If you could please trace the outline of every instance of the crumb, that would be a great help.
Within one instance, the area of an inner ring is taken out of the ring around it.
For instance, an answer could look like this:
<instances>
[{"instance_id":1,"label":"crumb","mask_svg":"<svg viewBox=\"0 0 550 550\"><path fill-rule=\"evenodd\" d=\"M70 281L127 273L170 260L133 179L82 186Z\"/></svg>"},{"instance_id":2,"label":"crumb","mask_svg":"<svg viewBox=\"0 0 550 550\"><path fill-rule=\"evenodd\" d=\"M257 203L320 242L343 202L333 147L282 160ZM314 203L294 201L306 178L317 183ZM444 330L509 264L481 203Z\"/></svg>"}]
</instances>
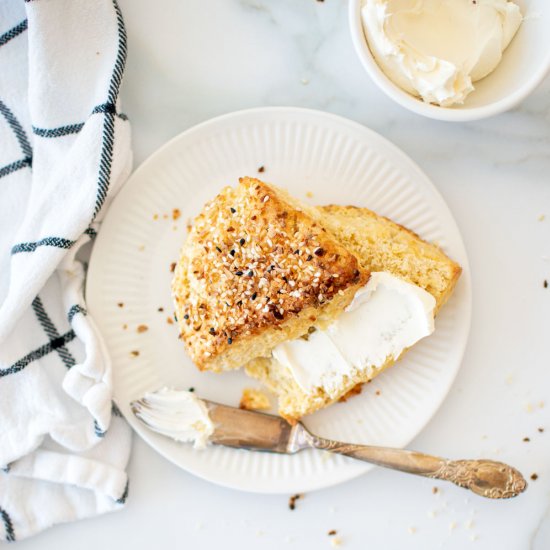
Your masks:
<instances>
[{"instance_id":1,"label":"crumb","mask_svg":"<svg viewBox=\"0 0 550 550\"><path fill-rule=\"evenodd\" d=\"M334 529L331 530L327 532L328 536L333 536L337 534L337 531Z\"/></svg>"},{"instance_id":2,"label":"crumb","mask_svg":"<svg viewBox=\"0 0 550 550\"><path fill-rule=\"evenodd\" d=\"M449 529L450 531L454 530L457 526L457 523L455 521L451 521L449 525Z\"/></svg>"},{"instance_id":3,"label":"crumb","mask_svg":"<svg viewBox=\"0 0 550 550\"><path fill-rule=\"evenodd\" d=\"M159 312L163 312L164 310L164 308L162 307L160 307L156 310Z\"/></svg>"},{"instance_id":4,"label":"crumb","mask_svg":"<svg viewBox=\"0 0 550 550\"><path fill-rule=\"evenodd\" d=\"M153 216L153 220L157 220L159 219L159 215L158 214L154 214Z\"/></svg>"},{"instance_id":5,"label":"crumb","mask_svg":"<svg viewBox=\"0 0 550 550\"><path fill-rule=\"evenodd\" d=\"M192 223L191 219L188 219L186 226L187 232L191 232L192 228Z\"/></svg>"},{"instance_id":6,"label":"crumb","mask_svg":"<svg viewBox=\"0 0 550 550\"><path fill-rule=\"evenodd\" d=\"M144 251L145 247L145 245L140 245L138 248L139 251Z\"/></svg>"},{"instance_id":7,"label":"crumb","mask_svg":"<svg viewBox=\"0 0 550 550\"><path fill-rule=\"evenodd\" d=\"M174 273L177 264L175 263L177 262L172 262L170 265L170 272Z\"/></svg>"},{"instance_id":8,"label":"crumb","mask_svg":"<svg viewBox=\"0 0 550 550\"><path fill-rule=\"evenodd\" d=\"M350 398L361 393L362 389L362 383L360 383L356 385L350 390L340 397L338 401L341 402L345 402Z\"/></svg>"},{"instance_id":9,"label":"crumb","mask_svg":"<svg viewBox=\"0 0 550 550\"><path fill-rule=\"evenodd\" d=\"M523 440L523 442L530 442L530 438L528 437L524 437Z\"/></svg>"},{"instance_id":10,"label":"crumb","mask_svg":"<svg viewBox=\"0 0 550 550\"><path fill-rule=\"evenodd\" d=\"M432 493L435 494L437 494L439 492L439 488L434 486L432 489Z\"/></svg>"},{"instance_id":11,"label":"crumb","mask_svg":"<svg viewBox=\"0 0 550 550\"><path fill-rule=\"evenodd\" d=\"M541 222L545 220L545 216L546 215L542 214L538 216L538 221L542 221Z\"/></svg>"},{"instance_id":12,"label":"crumb","mask_svg":"<svg viewBox=\"0 0 550 550\"><path fill-rule=\"evenodd\" d=\"M306 197L309 198L313 198L314 194L313 196L313 192L309 191L306 192Z\"/></svg>"},{"instance_id":13,"label":"crumb","mask_svg":"<svg viewBox=\"0 0 550 550\"><path fill-rule=\"evenodd\" d=\"M193 387L189 387L188 390L189 392L193 393L195 390L195 388Z\"/></svg>"},{"instance_id":14,"label":"crumb","mask_svg":"<svg viewBox=\"0 0 550 550\"><path fill-rule=\"evenodd\" d=\"M173 319L171 317L167 317L166 322L167 320L167 323L171 325L172 324L174 323Z\"/></svg>"},{"instance_id":15,"label":"crumb","mask_svg":"<svg viewBox=\"0 0 550 550\"><path fill-rule=\"evenodd\" d=\"M416 532L416 528L411 526L411 527L408 528L408 530L409 534L415 534Z\"/></svg>"},{"instance_id":16,"label":"crumb","mask_svg":"<svg viewBox=\"0 0 550 550\"><path fill-rule=\"evenodd\" d=\"M332 547L335 548L339 547L342 545L342 541L339 537L335 536L336 537L331 537L330 542ZM319 1L323 1L321 0L316 0Z\"/></svg>"},{"instance_id":17,"label":"crumb","mask_svg":"<svg viewBox=\"0 0 550 550\"><path fill-rule=\"evenodd\" d=\"M531 473L530 479L534 481L536 481L538 479L538 475L537 473L533 473L532 475Z\"/></svg>"},{"instance_id":18,"label":"crumb","mask_svg":"<svg viewBox=\"0 0 550 550\"><path fill-rule=\"evenodd\" d=\"M380 390L376 390L375 393L376 396L380 396L381 395L381 391Z\"/></svg>"},{"instance_id":19,"label":"crumb","mask_svg":"<svg viewBox=\"0 0 550 550\"><path fill-rule=\"evenodd\" d=\"M265 167L263 165L259 167L258 170L259 173L263 173L265 171Z\"/></svg>"},{"instance_id":20,"label":"crumb","mask_svg":"<svg viewBox=\"0 0 550 550\"><path fill-rule=\"evenodd\" d=\"M172 210L172 218L174 221L178 219L181 215L181 211L178 209L176 208Z\"/></svg>"},{"instance_id":21,"label":"crumb","mask_svg":"<svg viewBox=\"0 0 550 550\"><path fill-rule=\"evenodd\" d=\"M295 494L295 495L290 496L288 505L290 510L294 510L296 507L296 501L299 499L303 498L305 496L302 494Z\"/></svg>"},{"instance_id":22,"label":"crumb","mask_svg":"<svg viewBox=\"0 0 550 550\"><path fill-rule=\"evenodd\" d=\"M548 281L545 279L543 282L543 286L544 288L548 288Z\"/></svg>"},{"instance_id":23,"label":"crumb","mask_svg":"<svg viewBox=\"0 0 550 550\"><path fill-rule=\"evenodd\" d=\"M245 388L243 391L239 406L239 408L247 410L267 410L271 408L271 404L268 396L263 392L257 389L249 388Z\"/></svg>"},{"instance_id":24,"label":"crumb","mask_svg":"<svg viewBox=\"0 0 550 550\"><path fill-rule=\"evenodd\" d=\"M130 354L132 357L136 357L140 355L139 351L135 350L134 350L130 352Z\"/></svg>"},{"instance_id":25,"label":"crumb","mask_svg":"<svg viewBox=\"0 0 550 550\"><path fill-rule=\"evenodd\" d=\"M544 432L544 428L540 427L539 426L538 431L539 433L543 433Z\"/></svg>"},{"instance_id":26,"label":"crumb","mask_svg":"<svg viewBox=\"0 0 550 550\"><path fill-rule=\"evenodd\" d=\"M117 306L120 308L124 307L124 303L123 302L119 302L118 304L117 302Z\"/></svg>"},{"instance_id":27,"label":"crumb","mask_svg":"<svg viewBox=\"0 0 550 550\"><path fill-rule=\"evenodd\" d=\"M125 330L129 327L128 326L127 324L123 324L122 326L123 330Z\"/></svg>"},{"instance_id":28,"label":"crumb","mask_svg":"<svg viewBox=\"0 0 550 550\"><path fill-rule=\"evenodd\" d=\"M137 326L137 331L138 333L142 333L148 331L148 326L144 324L141 324Z\"/></svg>"}]
</instances>

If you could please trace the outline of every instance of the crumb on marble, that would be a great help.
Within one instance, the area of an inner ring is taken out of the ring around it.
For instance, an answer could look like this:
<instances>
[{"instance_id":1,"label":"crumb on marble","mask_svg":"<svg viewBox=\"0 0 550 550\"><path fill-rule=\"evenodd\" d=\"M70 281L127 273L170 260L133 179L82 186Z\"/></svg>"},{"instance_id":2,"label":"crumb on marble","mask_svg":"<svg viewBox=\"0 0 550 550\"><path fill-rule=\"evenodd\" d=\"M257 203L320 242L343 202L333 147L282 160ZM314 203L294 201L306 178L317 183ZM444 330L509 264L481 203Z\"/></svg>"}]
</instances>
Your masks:
<instances>
[{"instance_id":1,"label":"crumb on marble","mask_svg":"<svg viewBox=\"0 0 550 550\"><path fill-rule=\"evenodd\" d=\"M141 324L137 326L137 333L143 333L149 330L149 328L148 326L144 324Z\"/></svg>"},{"instance_id":2,"label":"crumb on marble","mask_svg":"<svg viewBox=\"0 0 550 550\"><path fill-rule=\"evenodd\" d=\"M158 214L154 214L153 216L153 220L157 220L159 219L159 215Z\"/></svg>"},{"instance_id":3,"label":"crumb on marble","mask_svg":"<svg viewBox=\"0 0 550 550\"><path fill-rule=\"evenodd\" d=\"M536 481L538 478L539 477L537 473L533 473L532 475L531 473L530 479L534 481Z\"/></svg>"},{"instance_id":4,"label":"crumb on marble","mask_svg":"<svg viewBox=\"0 0 550 550\"><path fill-rule=\"evenodd\" d=\"M544 432L544 428L543 427L539 427L538 430L539 433L543 433Z\"/></svg>"},{"instance_id":5,"label":"crumb on marble","mask_svg":"<svg viewBox=\"0 0 550 550\"><path fill-rule=\"evenodd\" d=\"M171 325L175 323L174 322L172 318L173 317L167 317L166 322Z\"/></svg>"},{"instance_id":6,"label":"crumb on marble","mask_svg":"<svg viewBox=\"0 0 550 550\"><path fill-rule=\"evenodd\" d=\"M292 495L289 499L288 505L290 510L294 510L296 508L296 504L297 500L304 498L304 494L294 494L296 495Z\"/></svg>"},{"instance_id":7,"label":"crumb on marble","mask_svg":"<svg viewBox=\"0 0 550 550\"><path fill-rule=\"evenodd\" d=\"M164 310L165 309L161 306L162 307L158 307L157 311L159 312L163 312Z\"/></svg>"},{"instance_id":8,"label":"crumb on marble","mask_svg":"<svg viewBox=\"0 0 550 550\"><path fill-rule=\"evenodd\" d=\"M174 208L172 211L172 219L175 221L180 218L181 214L181 212L178 208Z\"/></svg>"},{"instance_id":9,"label":"crumb on marble","mask_svg":"<svg viewBox=\"0 0 550 550\"><path fill-rule=\"evenodd\" d=\"M528 437L524 437L522 441L525 442L530 442L530 438Z\"/></svg>"},{"instance_id":10,"label":"crumb on marble","mask_svg":"<svg viewBox=\"0 0 550 550\"><path fill-rule=\"evenodd\" d=\"M544 288L548 288L548 281L545 279L543 282L543 286Z\"/></svg>"},{"instance_id":11,"label":"crumb on marble","mask_svg":"<svg viewBox=\"0 0 550 550\"><path fill-rule=\"evenodd\" d=\"M380 396L381 395L381 391L380 390L376 390L375 393L376 396Z\"/></svg>"},{"instance_id":12,"label":"crumb on marble","mask_svg":"<svg viewBox=\"0 0 550 550\"><path fill-rule=\"evenodd\" d=\"M117 305L119 308L123 308L124 307L124 303L123 302L119 302L118 304L117 302Z\"/></svg>"},{"instance_id":13,"label":"crumb on marble","mask_svg":"<svg viewBox=\"0 0 550 550\"><path fill-rule=\"evenodd\" d=\"M435 486L433 487L432 488L432 494L438 494L439 492L439 488Z\"/></svg>"},{"instance_id":14,"label":"crumb on marble","mask_svg":"<svg viewBox=\"0 0 550 550\"><path fill-rule=\"evenodd\" d=\"M177 262L172 262L170 265L170 272L174 273L177 264L175 263Z\"/></svg>"},{"instance_id":15,"label":"crumb on marble","mask_svg":"<svg viewBox=\"0 0 550 550\"><path fill-rule=\"evenodd\" d=\"M127 330L128 326L126 323L122 325L122 329L124 330Z\"/></svg>"},{"instance_id":16,"label":"crumb on marble","mask_svg":"<svg viewBox=\"0 0 550 550\"><path fill-rule=\"evenodd\" d=\"M265 165L264 167L263 165L259 167L257 171L259 172L257 173L261 173L265 172Z\"/></svg>"},{"instance_id":17,"label":"crumb on marble","mask_svg":"<svg viewBox=\"0 0 550 550\"><path fill-rule=\"evenodd\" d=\"M313 192L309 191L306 192L306 197L309 198L313 198L314 194L313 196Z\"/></svg>"},{"instance_id":18,"label":"crumb on marble","mask_svg":"<svg viewBox=\"0 0 550 550\"><path fill-rule=\"evenodd\" d=\"M130 353L131 356L134 357L138 357L140 354L140 352L136 350L132 350Z\"/></svg>"},{"instance_id":19,"label":"crumb on marble","mask_svg":"<svg viewBox=\"0 0 550 550\"><path fill-rule=\"evenodd\" d=\"M342 545L342 541L340 537L336 536L330 538L330 543L333 548L336 548L341 546ZM319 1L323 1L321 0L316 0Z\"/></svg>"}]
</instances>

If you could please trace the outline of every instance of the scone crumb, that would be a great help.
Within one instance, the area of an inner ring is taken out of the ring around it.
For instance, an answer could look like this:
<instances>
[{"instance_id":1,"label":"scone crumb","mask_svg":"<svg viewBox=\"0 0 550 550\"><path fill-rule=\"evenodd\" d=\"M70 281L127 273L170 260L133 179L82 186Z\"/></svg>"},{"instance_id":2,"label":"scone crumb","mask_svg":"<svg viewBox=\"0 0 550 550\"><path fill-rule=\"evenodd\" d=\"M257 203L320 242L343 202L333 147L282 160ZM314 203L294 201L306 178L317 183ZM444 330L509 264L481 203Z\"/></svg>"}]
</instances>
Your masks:
<instances>
[{"instance_id":1,"label":"scone crumb","mask_svg":"<svg viewBox=\"0 0 550 550\"><path fill-rule=\"evenodd\" d=\"M376 390L375 393L376 396L380 396L381 395L381 391L380 390Z\"/></svg>"},{"instance_id":2,"label":"scone crumb","mask_svg":"<svg viewBox=\"0 0 550 550\"><path fill-rule=\"evenodd\" d=\"M341 546L342 544L342 540L340 537L336 536L332 537L330 539L331 546L334 548L337 548Z\"/></svg>"},{"instance_id":3,"label":"scone crumb","mask_svg":"<svg viewBox=\"0 0 550 550\"><path fill-rule=\"evenodd\" d=\"M528 437L524 437L522 441L525 442L530 442L530 438Z\"/></svg>"},{"instance_id":4,"label":"scone crumb","mask_svg":"<svg viewBox=\"0 0 550 550\"><path fill-rule=\"evenodd\" d=\"M136 357L139 356L140 352L136 350L132 350L130 353L130 354L132 357Z\"/></svg>"},{"instance_id":5,"label":"scone crumb","mask_svg":"<svg viewBox=\"0 0 550 550\"><path fill-rule=\"evenodd\" d=\"M265 172L265 166L261 165L263 166L261 166L258 168L258 172L261 173Z\"/></svg>"},{"instance_id":6,"label":"scone crumb","mask_svg":"<svg viewBox=\"0 0 550 550\"><path fill-rule=\"evenodd\" d=\"M360 383L356 385L353 388L339 398L338 402L345 402L353 396L361 394L363 385L364 384Z\"/></svg>"},{"instance_id":7,"label":"scone crumb","mask_svg":"<svg viewBox=\"0 0 550 550\"><path fill-rule=\"evenodd\" d=\"M309 191L306 192L306 197L309 198L313 198L314 194L313 196L313 192Z\"/></svg>"},{"instance_id":8,"label":"scone crumb","mask_svg":"<svg viewBox=\"0 0 550 550\"><path fill-rule=\"evenodd\" d=\"M295 495L290 496L288 505L290 510L294 510L296 507L296 501L302 498L304 498L304 494L295 494Z\"/></svg>"},{"instance_id":9,"label":"scone crumb","mask_svg":"<svg viewBox=\"0 0 550 550\"><path fill-rule=\"evenodd\" d=\"M154 214L153 216L153 220L157 220L159 219L159 215L158 214Z\"/></svg>"},{"instance_id":10,"label":"scone crumb","mask_svg":"<svg viewBox=\"0 0 550 550\"><path fill-rule=\"evenodd\" d=\"M165 309L161 306L162 307L158 307L157 311L159 312L163 312L164 310Z\"/></svg>"},{"instance_id":11,"label":"scone crumb","mask_svg":"<svg viewBox=\"0 0 550 550\"><path fill-rule=\"evenodd\" d=\"M539 433L543 433L544 432L544 428L543 427L539 427L538 430Z\"/></svg>"},{"instance_id":12,"label":"scone crumb","mask_svg":"<svg viewBox=\"0 0 550 550\"><path fill-rule=\"evenodd\" d=\"M124 303L123 302L119 302L118 304L117 302L117 305L119 308L123 308L124 307Z\"/></svg>"},{"instance_id":13,"label":"scone crumb","mask_svg":"<svg viewBox=\"0 0 550 550\"><path fill-rule=\"evenodd\" d=\"M137 326L137 333L144 333L144 332L148 331L149 327L148 326L144 324L141 324Z\"/></svg>"},{"instance_id":14,"label":"scone crumb","mask_svg":"<svg viewBox=\"0 0 550 550\"><path fill-rule=\"evenodd\" d=\"M177 262L172 262L170 265L170 272L174 273L177 264L175 263Z\"/></svg>"},{"instance_id":15,"label":"scone crumb","mask_svg":"<svg viewBox=\"0 0 550 550\"><path fill-rule=\"evenodd\" d=\"M241 399L239 404L239 408L247 410L267 410L271 408L271 404L269 398L265 393L260 390L252 388L244 388Z\"/></svg>"},{"instance_id":16,"label":"scone crumb","mask_svg":"<svg viewBox=\"0 0 550 550\"><path fill-rule=\"evenodd\" d=\"M180 218L181 214L181 212L178 208L174 208L172 211L172 218L174 221Z\"/></svg>"},{"instance_id":17,"label":"scone crumb","mask_svg":"<svg viewBox=\"0 0 550 550\"><path fill-rule=\"evenodd\" d=\"M530 479L534 481L536 481L538 479L538 475L537 473L533 473L532 475L531 473Z\"/></svg>"},{"instance_id":18,"label":"scone crumb","mask_svg":"<svg viewBox=\"0 0 550 550\"><path fill-rule=\"evenodd\" d=\"M417 530L416 527L412 526L409 526L408 529L409 534L415 534Z\"/></svg>"},{"instance_id":19,"label":"scone crumb","mask_svg":"<svg viewBox=\"0 0 550 550\"><path fill-rule=\"evenodd\" d=\"M122 325L123 330L125 330L129 327L128 326L126 323Z\"/></svg>"},{"instance_id":20,"label":"scone crumb","mask_svg":"<svg viewBox=\"0 0 550 550\"><path fill-rule=\"evenodd\" d=\"M439 488L435 486L432 489L432 493L435 494L437 494L439 492Z\"/></svg>"},{"instance_id":21,"label":"scone crumb","mask_svg":"<svg viewBox=\"0 0 550 550\"><path fill-rule=\"evenodd\" d=\"M544 288L548 288L548 281L545 279L543 282L543 286Z\"/></svg>"},{"instance_id":22,"label":"scone crumb","mask_svg":"<svg viewBox=\"0 0 550 550\"><path fill-rule=\"evenodd\" d=\"M327 532L328 536L335 536L337 533L338 532L334 529L331 530Z\"/></svg>"},{"instance_id":23,"label":"scone crumb","mask_svg":"<svg viewBox=\"0 0 550 550\"><path fill-rule=\"evenodd\" d=\"M171 317L167 317L166 322L171 325L175 323L174 322L172 318Z\"/></svg>"}]
</instances>

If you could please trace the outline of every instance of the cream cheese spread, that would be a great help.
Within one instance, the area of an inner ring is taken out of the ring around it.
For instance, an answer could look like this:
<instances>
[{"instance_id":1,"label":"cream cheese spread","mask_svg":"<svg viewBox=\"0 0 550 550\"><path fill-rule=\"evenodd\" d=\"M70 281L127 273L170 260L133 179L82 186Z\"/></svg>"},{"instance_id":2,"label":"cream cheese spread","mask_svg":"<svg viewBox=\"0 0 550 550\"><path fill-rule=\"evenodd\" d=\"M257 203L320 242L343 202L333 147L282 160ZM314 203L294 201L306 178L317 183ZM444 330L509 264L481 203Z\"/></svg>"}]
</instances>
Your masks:
<instances>
[{"instance_id":1,"label":"cream cheese spread","mask_svg":"<svg viewBox=\"0 0 550 550\"><path fill-rule=\"evenodd\" d=\"M501 60L503 52L511 42L522 21L520 9L514 2L502 0L365 0L361 14L366 37L371 51L380 67L392 81L406 91L428 102L447 107L456 104L461 104L474 88L472 83L481 79L493 71Z\"/></svg>"},{"instance_id":2,"label":"cream cheese spread","mask_svg":"<svg viewBox=\"0 0 550 550\"><path fill-rule=\"evenodd\" d=\"M182 442L193 442L196 448L204 448L209 438L214 431L214 426L209 416L206 404L192 392L164 388L156 392L147 393L142 399L133 403L136 416L142 419L152 430Z\"/></svg>"},{"instance_id":3,"label":"cream cheese spread","mask_svg":"<svg viewBox=\"0 0 550 550\"><path fill-rule=\"evenodd\" d=\"M299 386L308 394L320 387L332 397L336 396L346 378L365 372L371 376L390 358L397 359L405 349L433 332L435 300L433 296L423 289L386 272L374 272L365 286L357 291L352 302L344 312L324 330L316 330L306 340L301 338L279 344L272 352L274 359L290 370Z\"/></svg>"}]
</instances>

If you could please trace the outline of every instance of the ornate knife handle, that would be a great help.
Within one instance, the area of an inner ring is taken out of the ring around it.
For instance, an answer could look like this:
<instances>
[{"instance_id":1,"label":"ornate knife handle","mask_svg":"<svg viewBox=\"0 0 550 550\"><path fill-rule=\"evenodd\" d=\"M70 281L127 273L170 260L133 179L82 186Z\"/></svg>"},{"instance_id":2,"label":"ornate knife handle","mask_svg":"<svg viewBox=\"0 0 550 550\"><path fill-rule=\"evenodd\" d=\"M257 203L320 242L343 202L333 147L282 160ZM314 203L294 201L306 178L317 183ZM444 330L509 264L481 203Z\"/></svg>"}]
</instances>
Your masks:
<instances>
[{"instance_id":1,"label":"ornate knife handle","mask_svg":"<svg viewBox=\"0 0 550 550\"><path fill-rule=\"evenodd\" d=\"M316 448L340 454L381 466L431 478L449 481L486 498L501 499L514 497L523 492L527 486L525 479L519 471L509 465L495 461L482 459L476 460L451 460L406 450L369 446L349 444L328 440L309 434L308 441L309 445Z\"/></svg>"}]
</instances>

